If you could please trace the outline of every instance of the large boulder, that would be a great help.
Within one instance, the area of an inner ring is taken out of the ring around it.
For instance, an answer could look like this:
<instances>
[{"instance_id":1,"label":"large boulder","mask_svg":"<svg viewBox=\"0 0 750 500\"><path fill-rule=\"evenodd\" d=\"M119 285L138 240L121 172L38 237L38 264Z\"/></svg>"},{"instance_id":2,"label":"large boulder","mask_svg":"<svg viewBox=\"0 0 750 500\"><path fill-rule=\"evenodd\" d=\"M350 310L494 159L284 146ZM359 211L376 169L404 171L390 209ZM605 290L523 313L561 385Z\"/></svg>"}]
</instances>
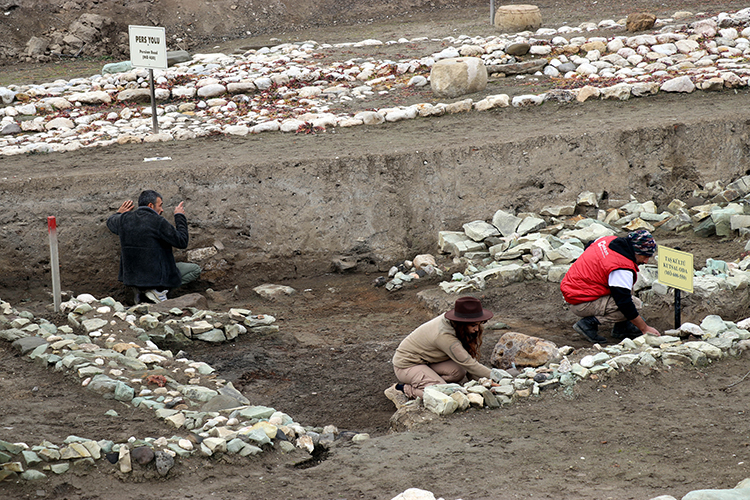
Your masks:
<instances>
[{"instance_id":1,"label":"large boulder","mask_svg":"<svg viewBox=\"0 0 750 500\"><path fill-rule=\"evenodd\" d=\"M554 343L540 338L528 336L517 332L508 332L501 337L494 348L491 358L491 365L496 368L504 369L530 367L536 367L558 362L562 359L562 355Z\"/></svg>"},{"instance_id":2,"label":"large boulder","mask_svg":"<svg viewBox=\"0 0 750 500\"><path fill-rule=\"evenodd\" d=\"M542 18L538 6L530 5L518 4L520 5L507 5L499 7L495 12L494 17L494 23L495 27L504 32L515 32L538 29L542 24Z\"/></svg>"},{"instance_id":3,"label":"large boulder","mask_svg":"<svg viewBox=\"0 0 750 500\"><path fill-rule=\"evenodd\" d=\"M167 62L170 67L174 65L183 62L191 61L191 57L188 51L182 50L177 50L175 51L167 51Z\"/></svg>"},{"instance_id":4,"label":"large boulder","mask_svg":"<svg viewBox=\"0 0 750 500\"><path fill-rule=\"evenodd\" d=\"M147 103L151 101L151 94L150 89L144 88L137 88L133 89L126 89L117 94L117 102L126 102Z\"/></svg>"},{"instance_id":5,"label":"large boulder","mask_svg":"<svg viewBox=\"0 0 750 500\"><path fill-rule=\"evenodd\" d=\"M49 45L49 40L45 38L40 38L33 35L29 40L26 45L26 55L32 57L44 55Z\"/></svg>"},{"instance_id":6,"label":"large boulder","mask_svg":"<svg viewBox=\"0 0 750 500\"><path fill-rule=\"evenodd\" d=\"M629 15L626 20L626 29L630 32L635 32L649 30L654 26L656 19L655 15L648 13L641 12L639 13L633 13Z\"/></svg>"},{"instance_id":7,"label":"large boulder","mask_svg":"<svg viewBox=\"0 0 750 500\"><path fill-rule=\"evenodd\" d=\"M132 62L130 61L121 61L123 62L111 63L105 64L102 69L102 74L109 74L122 73L127 72L133 69Z\"/></svg>"},{"instance_id":8,"label":"large boulder","mask_svg":"<svg viewBox=\"0 0 750 500\"><path fill-rule=\"evenodd\" d=\"M441 60L433 65L430 75L431 89L437 96L453 98L466 94L477 92L485 89L487 84L487 71L482 59L473 57L461 57Z\"/></svg>"}]
</instances>

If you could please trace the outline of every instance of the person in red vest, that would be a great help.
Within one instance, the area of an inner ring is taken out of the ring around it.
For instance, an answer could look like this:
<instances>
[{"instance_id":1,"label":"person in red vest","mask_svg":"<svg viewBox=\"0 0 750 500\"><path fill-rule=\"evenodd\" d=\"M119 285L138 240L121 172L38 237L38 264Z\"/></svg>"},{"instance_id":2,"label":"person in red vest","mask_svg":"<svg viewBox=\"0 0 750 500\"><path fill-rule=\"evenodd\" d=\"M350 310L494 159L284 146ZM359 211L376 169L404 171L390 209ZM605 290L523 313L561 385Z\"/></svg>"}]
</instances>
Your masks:
<instances>
[{"instance_id":1,"label":"person in red vest","mask_svg":"<svg viewBox=\"0 0 750 500\"><path fill-rule=\"evenodd\" d=\"M583 318L573 325L574 330L592 342L604 343L608 340L599 334L598 327L603 323L614 323L611 336L616 339L631 338L643 334L660 335L659 331L647 324L639 312L642 302L631 294L637 276L639 264L645 264L655 254L656 244L650 232L642 228L630 233L625 237L608 236L599 238L590 244L583 253L572 265L563 279L560 287L565 300L570 306L570 311Z\"/></svg>"}]
</instances>

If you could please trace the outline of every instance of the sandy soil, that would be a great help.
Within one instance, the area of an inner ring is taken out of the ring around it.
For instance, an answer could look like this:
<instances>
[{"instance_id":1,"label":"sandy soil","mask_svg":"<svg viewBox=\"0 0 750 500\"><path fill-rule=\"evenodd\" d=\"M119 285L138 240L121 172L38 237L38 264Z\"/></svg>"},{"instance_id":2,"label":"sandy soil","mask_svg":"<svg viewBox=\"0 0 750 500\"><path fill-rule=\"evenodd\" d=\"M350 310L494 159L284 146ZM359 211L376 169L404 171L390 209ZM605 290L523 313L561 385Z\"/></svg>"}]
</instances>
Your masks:
<instances>
[{"instance_id":1,"label":"sandy soil","mask_svg":"<svg viewBox=\"0 0 750 500\"><path fill-rule=\"evenodd\" d=\"M189 356L209 362L255 403L276 407L306 425L334 424L342 431L369 432L374 438L360 445L342 440L319 462L309 462L305 454L268 452L249 460L232 457L180 460L165 480L149 467L124 476L106 461L34 484L3 484L10 498L95 499L219 498L224 499L390 498L410 487L425 488L446 499L577 498L647 499L665 493L678 497L697 488L729 488L750 475L750 437L746 431L750 381L739 382L748 370L745 359L727 359L701 370L678 368L650 374L624 373L611 380L594 380L577 385L572 393L554 392L495 411L473 411L428 421L403 434L388 431L393 407L381 392L394 380L389 361L398 342L408 332L446 307L452 299L421 301L420 292L434 297L435 282L426 281L392 294L371 285L379 270L348 274L286 273L280 278L269 265L250 275L244 273L196 285L218 289L238 284L241 294L231 302L213 301L214 309L237 305L277 316L280 333L261 339L242 339L230 345L194 345ZM88 394L75 378L37 369L0 343L0 439L35 444L44 439L57 442L72 434L101 439L170 435L174 432L148 414ZM522 283L477 294L511 329L582 349L590 346L573 333L556 284ZM298 138L290 155L330 156L333 143L351 157L407 143L406 131L422 138L470 124L464 134L481 143L489 119L457 117L440 127L433 124L378 129L378 133ZM617 112L617 121L598 114L576 116L577 128L614 127L658 113L661 105L677 118L690 116L697 122L739 115L740 97L717 96L717 104L703 107L695 99L640 100L627 105L600 103ZM743 2L613 1L577 3L550 0L538 3L550 14L571 22L622 17L635 8L652 8L663 15L686 9L713 11L743 8ZM476 18L485 12L470 8L421 16L420 22L371 24L364 26L296 32L290 36L330 41L336 36L396 38L402 28L407 36L444 36L447 19ZM47 158L24 157L4 160L3 176L12 169L43 178L46 171L80 169L81 183L88 172L113 170L129 159L152 155L148 145L119 148L116 155L96 152L93 166L75 155ZM35 262L1 278L1 298L43 315L48 297L34 284L46 279L43 262ZM738 258L745 242L670 236L660 241L693 253L698 267L709 257L731 260ZM538 134L544 126L563 126L574 112L545 110L546 115L525 114L513 132L521 140ZM246 142L210 139L194 147L198 161L230 160L247 152ZM77 291L127 298L113 279L89 275L82 264L70 277L87 286ZM645 180L623 177L608 188L623 195L635 186L653 194L685 194L692 184L648 185ZM251 286L269 281L292 286L301 293L271 303L251 294ZM646 310L643 314L661 330L672 326L669 311ZM482 352L485 360L503 331L487 331ZM81 192L82 216L99 216L107 209L93 210ZM19 253L12 232L4 233L7 248ZM744 319L750 312L741 309L723 317L729 320ZM122 416L115 421L103 414L113 407ZM103 266L111 275L117 254ZM518 194L519 208L533 196ZM11 198L17 184L2 189ZM734 171L744 173L746 162L739 162ZM133 183L133 171L121 177ZM707 181L715 172L699 172ZM258 39L235 43L263 43Z\"/></svg>"}]
</instances>

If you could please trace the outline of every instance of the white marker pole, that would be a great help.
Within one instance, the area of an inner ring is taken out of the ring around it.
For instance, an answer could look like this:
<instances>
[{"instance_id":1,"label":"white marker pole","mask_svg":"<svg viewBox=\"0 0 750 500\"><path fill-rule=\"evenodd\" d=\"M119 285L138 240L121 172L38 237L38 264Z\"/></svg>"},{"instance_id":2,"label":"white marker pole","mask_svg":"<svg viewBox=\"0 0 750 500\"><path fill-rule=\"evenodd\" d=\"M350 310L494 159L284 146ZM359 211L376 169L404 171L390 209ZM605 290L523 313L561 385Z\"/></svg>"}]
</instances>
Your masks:
<instances>
[{"instance_id":1,"label":"white marker pole","mask_svg":"<svg viewBox=\"0 0 750 500\"><path fill-rule=\"evenodd\" d=\"M48 226L50 253L50 265L52 280L54 307L55 312L59 312L61 303L61 291L59 269L58 244L56 229L56 220L55 216L50 216L47 218Z\"/></svg>"}]
</instances>

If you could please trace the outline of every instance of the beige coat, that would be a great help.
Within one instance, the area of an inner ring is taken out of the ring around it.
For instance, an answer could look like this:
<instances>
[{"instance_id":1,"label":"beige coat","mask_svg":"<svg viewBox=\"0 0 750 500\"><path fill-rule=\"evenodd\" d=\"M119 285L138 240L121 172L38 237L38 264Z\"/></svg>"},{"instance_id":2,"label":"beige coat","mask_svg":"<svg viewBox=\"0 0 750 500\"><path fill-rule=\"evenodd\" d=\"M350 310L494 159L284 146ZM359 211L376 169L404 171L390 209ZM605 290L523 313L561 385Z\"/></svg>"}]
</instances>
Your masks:
<instances>
[{"instance_id":1,"label":"beige coat","mask_svg":"<svg viewBox=\"0 0 750 500\"><path fill-rule=\"evenodd\" d=\"M393 367L405 369L418 365L428 365L446 361L450 359L456 362L468 372L473 378L490 377L490 369L475 360L463 347L449 321L443 314L418 327L401 342L393 357Z\"/></svg>"}]
</instances>

